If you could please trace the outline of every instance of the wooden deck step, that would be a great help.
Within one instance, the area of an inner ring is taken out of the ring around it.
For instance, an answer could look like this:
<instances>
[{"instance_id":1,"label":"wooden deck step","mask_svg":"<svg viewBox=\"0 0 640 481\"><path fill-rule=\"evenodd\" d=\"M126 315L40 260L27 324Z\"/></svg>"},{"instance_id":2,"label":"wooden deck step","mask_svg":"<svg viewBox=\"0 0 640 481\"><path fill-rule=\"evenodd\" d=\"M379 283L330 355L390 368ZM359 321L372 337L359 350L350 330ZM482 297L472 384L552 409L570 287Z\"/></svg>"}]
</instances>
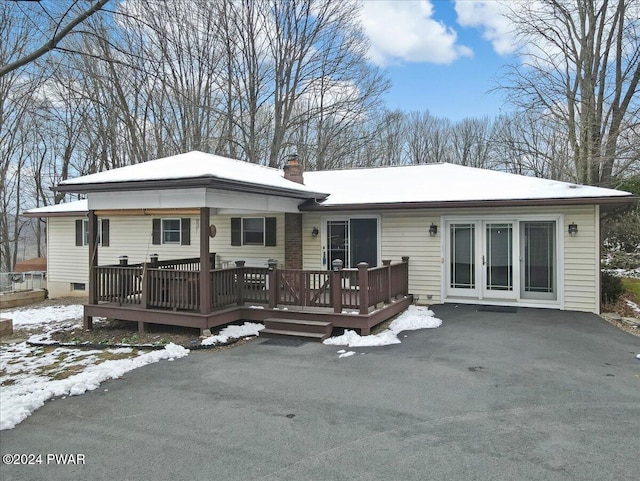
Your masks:
<instances>
[{"instance_id":1,"label":"wooden deck step","mask_svg":"<svg viewBox=\"0 0 640 481\"><path fill-rule=\"evenodd\" d=\"M266 328L260 331L260 337L279 338L294 338L310 340L317 341L322 341L329 336L323 333L317 333L297 331L268 329Z\"/></svg>"},{"instance_id":2,"label":"wooden deck step","mask_svg":"<svg viewBox=\"0 0 640 481\"><path fill-rule=\"evenodd\" d=\"M294 337L312 340L322 341L330 336L334 327L331 322L300 320L273 318L264 319L265 329L260 331L260 336L269 337Z\"/></svg>"}]
</instances>

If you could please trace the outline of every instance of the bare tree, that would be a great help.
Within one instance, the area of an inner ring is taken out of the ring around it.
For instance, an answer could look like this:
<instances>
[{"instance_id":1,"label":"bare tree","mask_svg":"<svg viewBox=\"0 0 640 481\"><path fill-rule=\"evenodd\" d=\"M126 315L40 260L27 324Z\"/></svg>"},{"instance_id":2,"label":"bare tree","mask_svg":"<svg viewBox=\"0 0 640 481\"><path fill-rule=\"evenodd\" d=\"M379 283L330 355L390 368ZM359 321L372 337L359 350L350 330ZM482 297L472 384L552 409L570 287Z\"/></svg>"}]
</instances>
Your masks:
<instances>
[{"instance_id":1,"label":"bare tree","mask_svg":"<svg viewBox=\"0 0 640 481\"><path fill-rule=\"evenodd\" d=\"M289 144L288 135L302 122L306 122L310 119L320 120L318 112L325 118L329 114L334 122L337 115L342 115L342 122L352 122L366 110L372 108L388 85L378 71L366 62L366 41L356 21L358 3L333 0L303 0L287 2L269 0L271 28L266 29L274 71L273 96L273 134L269 155L269 165L276 167L280 162L280 157ZM321 139L324 135L322 131L326 125L319 121L317 125ZM311 110L300 109L300 103L316 107ZM325 164L320 154L320 165Z\"/></svg>"},{"instance_id":2,"label":"bare tree","mask_svg":"<svg viewBox=\"0 0 640 481\"><path fill-rule=\"evenodd\" d=\"M31 150L29 135L33 130L31 121L33 102L41 83L40 77L36 72L20 74L16 69L0 77L0 237L0 270L12 271L17 257L20 235L26 223L19 217L24 203L22 187L24 181L23 172L27 157ZM5 2L0 7L0 63L5 63L6 59L23 55L29 47L30 40L26 27L28 19L11 15L9 11L9 6Z\"/></svg>"},{"instance_id":3,"label":"bare tree","mask_svg":"<svg viewBox=\"0 0 640 481\"><path fill-rule=\"evenodd\" d=\"M466 118L454 124L451 129L451 139L452 161L462 165L481 168L491 168L491 142L490 138L492 127L491 123L488 117L479 119L477 118Z\"/></svg>"},{"instance_id":4,"label":"bare tree","mask_svg":"<svg viewBox=\"0 0 640 481\"><path fill-rule=\"evenodd\" d=\"M499 116L494 123L492 137L494 168L521 175L529 175L542 178L577 182L566 131L550 116L541 118L530 112Z\"/></svg>"},{"instance_id":5,"label":"bare tree","mask_svg":"<svg viewBox=\"0 0 640 481\"><path fill-rule=\"evenodd\" d=\"M614 183L614 177L623 171L616 168L621 158L638 162L626 156L624 139L628 130L636 129L640 121L640 107L637 94L640 77L640 0L542 0L538 2L520 2L513 4L509 16L514 23L522 47L521 52L522 64L512 66L502 86L507 91L512 102L526 111L537 111L541 115L552 115L566 130L575 168L577 182L609 186Z\"/></svg>"},{"instance_id":6,"label":"bare tree","mask_svg":"<svg viewBox=\"0 0 640 481\"><path fill-rule=\"evenodd\" d=\"M30 5L26 2L6 2L2 14L28 17L30 22L21 24L24 32L31 38L38 38L47 37L46 42L30 51L23 50L20 54L10 56L0 67L0 77L8 74L15 70L36 60L52 50L56 49L62 40L73 32L79 25L104 7L111 0L97 0L87 8L78 11L77 6L83 3L79 0L75 0L61 9L61 5L56 2L52 4L41 2L34 2ZM9 3L14 3L11 11L6 8ZM21 32L16 32L19 36Z\"/></svg>"}]
</instances>

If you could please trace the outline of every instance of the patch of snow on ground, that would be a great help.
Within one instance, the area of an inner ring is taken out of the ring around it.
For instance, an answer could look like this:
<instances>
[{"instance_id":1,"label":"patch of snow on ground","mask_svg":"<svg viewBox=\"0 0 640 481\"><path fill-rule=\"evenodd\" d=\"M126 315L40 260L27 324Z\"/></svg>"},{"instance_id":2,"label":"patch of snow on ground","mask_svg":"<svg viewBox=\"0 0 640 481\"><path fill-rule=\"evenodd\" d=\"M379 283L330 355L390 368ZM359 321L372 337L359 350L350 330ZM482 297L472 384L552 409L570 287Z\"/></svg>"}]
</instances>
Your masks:
<instances>
[{"instance_id":1,"label":"patch of snow on ground","mask_svg":"<svg viewBox=\"0 0 640 481\"><path fill-rule=\"evenodd\" d=\"M341 353L339 356L339 358L343 358L352 356L356 354L356 352L354 351L349 351L347 352Z\"/></svg>"},{"instance_id":2,"label":"patch of snow on ground","mask_svg":"<svg viewBox=\"0 0 640 481\"><path fill-rule=\"evenodd\" d=\"M26 342L0 345L0 366L2 366L0 397L0 430L13 428L51 398L62 396L78 395L97 388L102 381L119 377L131 370L164 359L171 360L188 355L189 350L171 343L160 351L147 352L139 350L135 354L132 348L109 349L105 351L99 350L88 350L60 347L53 349L30 345ZM72 328L80 324L83 314L83 305L71 305L69 306L48 306L37 308L19 309L3 312L3 316L13 319L14 326L26 328L36 327L43 329L44 333L31 336L30 341L53 342L50 337L52 330ZM114 355L129 356L125 359L105 360L100 357L106 352ZM69 369L80 371L64 379L54 379Z\"/></svg>"},{"instance_id":3,"label":"patch of snow on ground","mask_svg":"<svg viewBox=\"0 0 640 481\"><path fill-rule=\"evenodd\" d=\"M218 334L206 338L202 340L201 345L206 345L225 344L231 339L239 339L245 337L259 335L259 331L265 328L264 324L246 322L242 325L230 325L222 329Z\"/></svg>"},{"instance_id":4,"label":"patch of snow on ground","mask_svg":"<svg viewBox=\"0 0 640 481\"><path fill-rule=\"evenodd\" d=\"M618 277L622 277L640 279L640 268L633 269L605 269L604 271L609 273Z\"/></svg>"},{"instance_id":5,"label":"patch of snow on ground","mask_svg":"<svg viewBox=\"0 0 640 481\"><path fill-rule=\"evenodd\" d=\"M634 302L632 301L626 300L627 305L634 311L638 314L640 314L640 306Z\"/></svg>"},{"instance_id":6,"label":"patch of snow on ground","mask_svg":"<svg viewBox=\"0 0 640 481\"><path fill-rule=\"evenodd\" d=\"M375 335L361 336L352 330L345 330L344 335L329 338L322 342L328 345L346 345L350 347L363 347L382 346L401 343L398 334L403 331L421 329L436 328L443 324L441 320L434 317L434 312L423 306L411 306L393 321L389 326L389 328Z\"/></svg>"},{"instance_id":7,"label":"patch of snow on ground","mask_svg":"<svg viewBox=\"0 0 640 481\"><path fill-rule=\"evenodd\" d=\"M12 319L14 327L39 324L82 319L83 315L83 305L62 305L60 306L48 306L44 307L9 311L5 311L2 315L7 318Z\"/></svg>"},{"instance_id":8,"label":"patch of snow on ground","mask_svg":"<svg viewBox=\"0 0 640 481\"><path fill-rule=\"evenodd\" d=\"M0 384L11 378L12 384L3 386L0 392L0 430L11 429L21 422L48 400L55 397L79 395L96 388L105 380L117 378L132 370L164 359L171 360L186 356L190 351L172 343L161 350L143 353L129 359L109 360L96 364L98 354L103 351L87 351L58 348L47 354L41 347L30 346L26 342L4 346L0 350L1 363L7 374L0 377ZM82 371L65 379L55 379L36 373L37 369L56 363L60 364L55 370L61 370L72 365L85 367ZM119 352L115 349L110 352Z\"/></svg>"}]
</instances>

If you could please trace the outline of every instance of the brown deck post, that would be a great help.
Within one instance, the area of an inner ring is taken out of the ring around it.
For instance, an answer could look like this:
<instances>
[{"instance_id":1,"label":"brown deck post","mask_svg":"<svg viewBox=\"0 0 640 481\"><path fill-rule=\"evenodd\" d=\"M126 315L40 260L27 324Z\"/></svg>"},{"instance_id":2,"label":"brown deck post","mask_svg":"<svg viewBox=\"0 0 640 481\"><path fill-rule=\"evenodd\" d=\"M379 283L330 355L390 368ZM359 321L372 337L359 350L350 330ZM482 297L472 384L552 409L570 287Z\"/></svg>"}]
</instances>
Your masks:
<instances>
[{"instance_id":1,"label":"brown deck post","mask_svg":"<svg viewBox=\"0 0 640 481\"><path fill-rule=\"evenodd\" d=\"M88 214L88 237L89 269L89 283L88 302L90 305L98 303L98 297L97 274L96 269L98 265L98 219L95 210L90 210ZM90 330L93 328L93 318L84 314L83 323L85 329Z\"/></svg>"},{"instance_id":2,"label":"brown deck post","mask_svg":"<svg viewBox=\"0 0 640 481\"><path fill-rule=\"evenodd\" d=\"M391 271L391 260L382 260L383 265L386 269L385 284L385 296L384 303L389 304L391 301L391 286L392 282Z\"/></svg>"},{"instance_id":3,"label":"brown deck post","mask_svg":"<svg viewBox=\"0 0 640 481\"><path fill-rule=\"evenodd\" d=\"M236 289L237 301L237 305L242 305L244 302L244 295L245 267L246 261L242 260L235 261L236 267L237 291Z\"/></svg>"},{"instance_id":4,"label":"brown deck post","mask_svg":"<svg viewBox=\"0 0 640 481\"><path fill-rule=\"evenodd\" d=\"M211 257L209 251L209 234L210 210L207 206L200 209L200 263L199 286L199 309L201 314L206 314L210 313L211 299L210 301L211 291L211 277L210 273L211 267Z\"/></svg>"},{"instance_id":5,"label":"brown deck post","mask_svg":"<svg viewBox=\"0 0 640 481\"><path fill-rule=\"evenodd\" d=\"M338 313L338 314L342 312L342 291L341 272L343 265L343 261L339 259L332 260L332 270L330 274L330 291L331 303L334 309L334 313Z\"/></svg>"},{"instance_id":6,"label":"brown deck post","mask_svg":"<svg viewBox=\"0 0 640 481\"><path fill-rule=\"evenodd\" d=\"M359 299L359 308L360 314L368 314L369 296L369 287L368 270L369 264L365 262L362 262L357 265L358 271Z\"/></svg>"},{"instance_id":7,"label":"brown deck post","mask_svg":"<svg viewBox=\"0 0 640 481\"><path fill-rule=\"evenodd\" d=\"M149 284L150 286L148 270L150 264L145 262L142 265L143 270L142 271L141 299L141 309L148 309L149 289Z\"/></svg>"},{"instance_id":8,"label":"brown deck post","mask_svg":"<svg viewBox=\"0 0 640 481\"><path fill-rule=\"evenodd\" d=\"M410 257L408 256L402 256L402 262L407 264L406 279L405 278L406 284L406 289L404 293L402 294L407 295L409 292L409 269L408 265Z\"/></svg>"},{"instance_id":9,"label":"brown deck post","mask_svg":"<svg viewBox=\"0 0 640 481\"><path fill-rule=\"evenodd\" d=\"M268 308L273 309L277 306L279 295L279 287L277 267L277 260L273 259L269 259L268 262L268 284L269 288L268 293Z\"/></svg>"}]
</instances>

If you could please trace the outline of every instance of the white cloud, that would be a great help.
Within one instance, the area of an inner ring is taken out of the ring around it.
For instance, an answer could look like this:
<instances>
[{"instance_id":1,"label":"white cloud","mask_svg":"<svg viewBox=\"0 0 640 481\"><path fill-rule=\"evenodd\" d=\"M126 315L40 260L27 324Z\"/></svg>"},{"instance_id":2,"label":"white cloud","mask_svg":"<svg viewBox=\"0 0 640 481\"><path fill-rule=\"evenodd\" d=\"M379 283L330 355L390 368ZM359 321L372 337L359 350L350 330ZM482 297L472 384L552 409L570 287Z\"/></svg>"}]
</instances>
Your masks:
<instances>
[{"instance_id":1,"label":"white cloud","mask_svg":"<svg viewBox=\"0 0 640 481\"><path fill-rule=\"evenodd\" d=\"M512 53L516 50L517 45L513 31L513 25L508 16L508 12L509 6L504 2L494 0L486 1L455 0L455 8L459 25L466 27L474 27L481 30L484 38L492 43L494 51L501 55L507 55Z\"/></svg>"},{"instance_id":2,"label":"white cloud","mask_svg":"<svg viewBox=\"0 0 640 481\"><path fill-rule=\"evenodd\" d=\"M371 43L369 54L371 60L376 64L382 66L398 62L426 62L440 64L449 64L461 57L473 55L471 49L457 43L457 33L451 28L433 18L433 5L430 0L408 1L399 1L380 0L363 2L360 17L364 30Z\"/></svg>"}]
</instances>

